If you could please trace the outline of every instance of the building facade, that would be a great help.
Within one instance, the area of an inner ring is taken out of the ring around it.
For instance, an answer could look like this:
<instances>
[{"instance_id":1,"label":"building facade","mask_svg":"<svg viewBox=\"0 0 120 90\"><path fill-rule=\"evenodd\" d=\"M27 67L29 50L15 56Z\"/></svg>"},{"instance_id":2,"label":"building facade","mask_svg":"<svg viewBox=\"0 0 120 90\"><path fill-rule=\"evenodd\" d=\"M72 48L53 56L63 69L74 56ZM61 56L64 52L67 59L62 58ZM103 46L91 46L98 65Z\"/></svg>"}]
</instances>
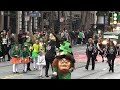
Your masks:
<instances>
[{"instance_id":1,"label":"building facade","mask_svg":"<svg viewBox=\"0 0 120 90\"><path fill-rule=\"evenodd\" d=\"M20 30L22 30L26 32L27 31L35 32L35 31L52 30L59 30L57 29L61 30L65 29L72 30L79 30L77 29L84 30L88 30L91 26L91 24L95 24L96 22L96 11L0 11L0 30L9 30L10 28L11 32L15 33L19 33Z\"/></svg>"}]
</instances>

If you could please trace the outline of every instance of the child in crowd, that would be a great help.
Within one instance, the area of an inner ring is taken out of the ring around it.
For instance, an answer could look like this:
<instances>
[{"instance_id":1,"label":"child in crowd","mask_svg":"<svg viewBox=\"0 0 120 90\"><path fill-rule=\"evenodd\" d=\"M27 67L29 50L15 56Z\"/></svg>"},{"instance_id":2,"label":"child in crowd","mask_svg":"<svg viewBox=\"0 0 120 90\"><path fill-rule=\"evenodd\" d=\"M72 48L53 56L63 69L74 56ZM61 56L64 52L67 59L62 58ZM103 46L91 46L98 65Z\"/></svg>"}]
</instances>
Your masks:
<instances>
[{"instance_id":1,"label":"child in crowd","mask_svg":"<svg viewBox=\"0 0 120 90\"><path fill-rule=\"evenodd\" d=\"M12 54L12 59L13 69L13 73L18 73L18 65L20 62L20 50L18 45L17 45L13 47Z\"/></svg>"},{"instance_id":2,"label":"child in crowd","mask_svg":"<svg viewBox=\"0 0 120 90\"><path fill-rule=\"evenodd\" d=\"M41 50L38 56L38 60L37 65L39 66L40 74L40 78L42 78L43 66L47 65L46 64L45 58L45 54L43 50Z\"/></svg>"},{"instance_id":3,"label":"child in crowd","mask_svg":"<svg viewBox=\"0 0 120 90\"><path fill-rule=\"evenodd\" d=\"M27 47L24 46L23 49L22 54L22 58L21 63L23 63L24 67L23 73L26 73L27 71L27 65L30 61L29 56L30 58L30 54L28 50L27 51Z\"/></svg>"}]
</instances>

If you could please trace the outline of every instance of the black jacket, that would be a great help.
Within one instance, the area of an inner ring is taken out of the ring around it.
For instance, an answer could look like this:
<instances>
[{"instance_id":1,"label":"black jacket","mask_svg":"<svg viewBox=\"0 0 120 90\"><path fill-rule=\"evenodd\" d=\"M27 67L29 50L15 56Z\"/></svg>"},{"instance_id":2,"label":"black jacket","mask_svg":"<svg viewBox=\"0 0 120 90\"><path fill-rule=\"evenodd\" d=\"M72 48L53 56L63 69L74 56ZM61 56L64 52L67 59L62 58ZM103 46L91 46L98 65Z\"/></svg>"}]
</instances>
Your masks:
<instances>
[{"instance_id":1,"label":"black jacket","mask_svg":"<svg viewBox=\"0 0 120 90\"><path fill-rule=\"evenodd\" d=\"M91 47L90 44L87 44L86 53L86 55L92 55L92 52L94 55L95 52L94 50L95 48L93 43Z\"/></svg>"},{"instance_id":2,"label":"black jacket","mask_svg":"<svg viewBox=\"0 0 120 90\"><path fill-rule=\"evenodd\" d=\"M106 53L106 57L116 57L117 52L117 48L114 46L112 47L108 47Z\"/></svg>"},{"instance_id":3,"label":"black jacket","mask_svg":"<svg viewBox=\"0 0 120 90\"><path fill-rule=\"evenodd\" d=\"M56 54L56 42L54 41L50 41L48 45L49 45L50 49L49 51L48 49L45 55L45 58L48 59L54 59Z\"/></svg>"}]
</instances>

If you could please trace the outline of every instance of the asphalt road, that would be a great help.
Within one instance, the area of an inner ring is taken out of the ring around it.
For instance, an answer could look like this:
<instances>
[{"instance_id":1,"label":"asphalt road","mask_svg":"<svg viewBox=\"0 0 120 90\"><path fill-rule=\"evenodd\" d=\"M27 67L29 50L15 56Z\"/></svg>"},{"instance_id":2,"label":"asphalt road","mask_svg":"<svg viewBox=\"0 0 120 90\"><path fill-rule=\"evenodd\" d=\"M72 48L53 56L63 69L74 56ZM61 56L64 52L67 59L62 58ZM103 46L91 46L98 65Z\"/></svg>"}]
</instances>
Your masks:
<instances>
[{"instance_id":1,"label":"asphalt road","mask_svg":"<svg viewBox=\"0 0 120 90\"><path fill-rule=\"evenodd\" d=\"M105 62L98 61L100 62L96 62L95 68L94 72L92 69L91 71L91 65L89 66L89 70L86 70L85 68L86 60L85 62L81 61L77 62L75 64L75 69L72 73L72 79L120 79L120 65L119 65L120 63L117 63L116 61L115 66L115 71L114 73L110 72L109 73L109 68L107 62L106 64L106 60ZM12 71L12 65L10 61L5 61L7 62L1 62L0 65L0 79L40 79L39 76L39 72L38 70L34 71L33 68L33 66L31 62L31 67L32 71L29 71L26 73L21 72L23 71L23 66L21 63L19 66L19 71L18 69L19 73L17 74L13 74ZM74 55L76 53L81 55L85 53L85 50L86 46L82 46L78 45L79 46L75 46L73 47L73 51ZM50 67L49 74L50 76L47 78L45 77L45 73L43 71L43 78L41 79L46 79L50 79L52 71ZM119 59L118 57L118 61L120 61Z\"/></svg>"}]
</instances>

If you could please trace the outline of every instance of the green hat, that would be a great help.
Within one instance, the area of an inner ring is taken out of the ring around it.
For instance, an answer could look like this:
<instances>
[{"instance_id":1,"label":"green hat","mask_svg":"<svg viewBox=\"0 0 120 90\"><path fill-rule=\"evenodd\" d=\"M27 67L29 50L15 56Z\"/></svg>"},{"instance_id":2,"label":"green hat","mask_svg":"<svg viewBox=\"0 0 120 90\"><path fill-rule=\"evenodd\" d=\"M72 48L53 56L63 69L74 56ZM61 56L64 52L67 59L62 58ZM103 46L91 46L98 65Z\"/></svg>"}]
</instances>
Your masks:
<instances>
[{"instance_id":1,"label":"green hat","mask_svg":"<svg viewBox=\"0 0 120 90\"><path fill-rule=\"evenodd\" d=\"M64 43L60 45L59 49L61 49L59 50L65 54L65 55L71 53L72 51L71 44L69 42L65 41L64 42Z\"/></svg>"}]
</instances>

